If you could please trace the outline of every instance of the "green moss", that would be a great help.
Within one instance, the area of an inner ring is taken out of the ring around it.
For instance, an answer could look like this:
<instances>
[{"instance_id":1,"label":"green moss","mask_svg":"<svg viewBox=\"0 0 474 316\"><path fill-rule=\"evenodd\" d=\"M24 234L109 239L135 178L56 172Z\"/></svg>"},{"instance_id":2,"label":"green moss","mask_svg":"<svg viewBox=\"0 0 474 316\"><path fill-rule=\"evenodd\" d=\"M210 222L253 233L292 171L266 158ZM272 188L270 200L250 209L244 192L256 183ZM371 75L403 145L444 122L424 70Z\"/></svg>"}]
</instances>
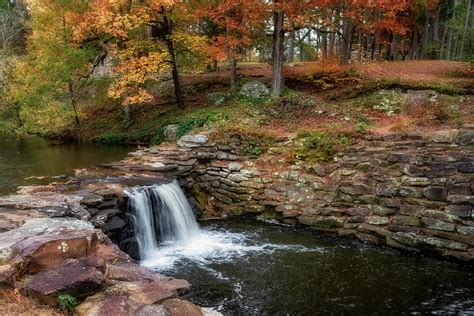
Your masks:
<instances>
[{"instance_id":1,"label":"green moss","mask_svg":"<svg viewBox=\"0 0 474 316\"><path fill-rule=\"evenodd\" d=\"M295 151L295 158L298 160L311 162L312 161L331 161L337 153L344 150L353 143L352 141L348 136L341 134L336 135L331 133L317 132L307 131L303 131L298 134L298 136L301 140L302 145Z\"/></svg>"}]
</instances>

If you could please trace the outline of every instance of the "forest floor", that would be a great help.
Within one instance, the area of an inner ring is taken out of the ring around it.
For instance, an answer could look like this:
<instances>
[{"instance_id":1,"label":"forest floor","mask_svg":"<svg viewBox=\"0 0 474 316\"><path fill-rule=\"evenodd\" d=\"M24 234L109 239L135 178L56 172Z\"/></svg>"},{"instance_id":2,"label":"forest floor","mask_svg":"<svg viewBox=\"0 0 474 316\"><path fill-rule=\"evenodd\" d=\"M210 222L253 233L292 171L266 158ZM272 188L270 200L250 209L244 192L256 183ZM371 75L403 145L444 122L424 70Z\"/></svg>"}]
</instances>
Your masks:
<instances>
[{"instance_id":1,"label":"forest floor","mask_svg":"<svg viewBox=\"0 0 474 316\"><path fill-rule=\"evenodd\" d=\"M440 61L395 62L373 62L356 64L344 67L330 62L297 63L284 69L287 89L283 97L275 101L268 98L252 100L239 95L229 97L222 106L208 103L206 96L213 92L226 92L228 88L228 74L225 70L200 74L186 74L181 77L184 84L186 109L182 110L174 108L172 93L161 86L155 87L157 103L133 108L133 124L127 124L120 106L110 104L84 109L82 127L73 130L73 134L82 140L90 140L107 143L158 143L162 140L163 126L178 123L180 135L195 129L206 129L213 128L254 133L262 132L278 135L287 135L303 130L329 130L358 135L366 133L380 133L414 129L434 129L458 126L463 123L472 122L474 105L473 96L474 81L469 63ZM243 63L239 65L240 84L255 79L270 84L271 70L267 64ZM415 96L405 93L410 90L434 90L434 95L419 93ZM418 104L407 105L407 98L419 98Z\"/></svg>"},{"instance_id":2,"label":"forest floor","mask_svg":"<svg viewBox=\"0 0 474 316\"><path fill-rule=\"evenodd\" d=\"M80 140L107 143L160 143L163 139L164 126L178 123L180 135L196 130L214 129L226 133L234 131L245 134L267 134L273 136L287 136L309 131L342 133L356 137L371 133L386 133L395 131L432 130L443 128L456 128L463 124L474 122L474 80L472 66L468 62L430 61L367 62L343 66L333 62L311 62L299 63L284 68L286 89L284 95L276 100L265 98L255 100L239 95L229 96L223 104L215 105L208 101L207 94L214 92L228 92L228 73L224 70L199 74L182 74L186 109L177 109L173 104L173 95L170 83L153 87L156 97L156 104L133 107L133 123L128 123L120 106L107 101L81 109L82 125L69 131ZM259 80L269 85L271 78L271 69L269 65L258 63L241 63L238 68L240 84L253 80Z\"/></svg>"}]
</instances>

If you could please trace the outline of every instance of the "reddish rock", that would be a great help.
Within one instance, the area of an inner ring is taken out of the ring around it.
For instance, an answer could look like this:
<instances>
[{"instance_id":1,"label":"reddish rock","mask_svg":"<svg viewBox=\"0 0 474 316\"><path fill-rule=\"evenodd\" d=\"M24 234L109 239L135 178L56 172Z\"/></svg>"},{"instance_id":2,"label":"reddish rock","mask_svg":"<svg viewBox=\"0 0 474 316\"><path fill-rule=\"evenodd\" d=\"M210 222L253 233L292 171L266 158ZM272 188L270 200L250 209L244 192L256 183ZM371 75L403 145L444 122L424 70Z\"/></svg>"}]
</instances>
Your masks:
<instances>
[{"instance_id":1,"label":"reddish rock","mask_svg":"<svg viewBox=\"0 0 474 316\"><path fill-rule=\"evenodd\" d=\"M122 263L129 262L133 262L133 260L129 255L122 251L114 244L100 244L96 246L95 256L104 260L107 264Z\"/></svg>"},{"instance_id":2,"label":"reddish rock","mask_svg":"<svg viewBox=\"0 0 474 316\"><path fill-rule=\"evenodd\" d=\"M107 279L121 281L135 282L136 281L143 281L147 280L150 281L163 279L166 280L167 278L135 263L129 262L131 263L120 263L107 266Z\"/></svg>"},{"instance_id":3,"label":"reddish rock","mask_svg":"<svg viewBox=\"0 0 474 316\"><path fill-rule=\"evenodd\" d=\"M67 293L79 298L88 296L98 291L101 287L104 280L104 276L100 270L103 266L103 261L95 257L88 257L77 260L73 259L67 261L61 265L46 271L40 272L28 278L19 284L19 287L28 294L32 294L45 301L53 305L57 303L57 296L62 293Z\"/></svg>"},{"instance_id":4,"label":"reddish rock","mask_svg":"<svg viewBox=\"0 0 474 316\"><path fill-rule=\"evenodd\" d=\"M18 271L11 265L7 264L5 265L0 265L0 287L5 286L11 286L13 283L18 274Z\"/></svg>"},{"instance_id":5,"label":"reddish rock","mask_svg":"<svg viewBox=\"0 0 474 316\"><path fill-rule=\"evenodd\" d=\"M169 316L171 315L166 308L161 305L143 305L137 309L133 314L133 316Z\"/></svg>"},{"instance_id":6,"label":"reddish rock","mask_svg":"<svg viewBox=\"0 0 474 316\"><path fill-rule=\"evenodd\" d=\"M179 299L170 299L166 301L161 305L169 312L170 316L202 316L204 315L201 309L197 306L187 301Z\"/></svg>"},{"instance_id":7,"label":"reddish rock","mask_svg":"<svg viewBox=\"0 0 474 316\"><path fill-rule=\"evenodd\" d=\"M131 315L131 313L134 308L129 300L124 296L107 295L101 292L94 295L90 296L82 303L76 308L77 315L84 316L126 316Z\"/></svg>"},{"instance_id":8,"label":"reddish rock","mask_svg":"<svg viewBox=\"0 0 474 316\"><path fill-rule=\"evenodd\" d=\"M186 281L181 279L167 278L166 277L149 282L120 282L120 286L127 292L129 293L129 298L139 304L153 304L160 303L168 299L178 297L178 294L190 288L190 284Z\"/></svg>"},{"instance_id":9,"label":"reddish rock","mask_svg":"<svg viewBox=\"0 0 474 316\"><path fill-rule=\"evenodd\" d=\"M89 256L94 255L98 241L97 234L91 230L76 230L72 231L64 230L55 233L45 234L31 237L21 241L13 245L13 249L16 256L15 261L22 263L25 271L30 272L36 272L50 269L55 267L67 259L76 259Z\"/></svg>"}]
</instances>

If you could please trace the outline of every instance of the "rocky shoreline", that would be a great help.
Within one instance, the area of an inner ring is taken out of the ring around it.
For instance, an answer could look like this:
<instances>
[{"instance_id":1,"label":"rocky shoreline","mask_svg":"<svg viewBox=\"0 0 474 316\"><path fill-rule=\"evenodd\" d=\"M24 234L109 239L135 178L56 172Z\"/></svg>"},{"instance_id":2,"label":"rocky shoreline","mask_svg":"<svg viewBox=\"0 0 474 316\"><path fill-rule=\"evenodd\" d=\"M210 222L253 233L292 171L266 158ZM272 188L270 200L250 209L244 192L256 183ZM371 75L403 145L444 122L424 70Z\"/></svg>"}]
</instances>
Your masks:
<instances>
[{"instance_id":1,"label":"rocky shoreline","mask_svg":"<svg viewBox=\"0 0 474 316\"><path fill-rule=\"evenodd\" d=\"M272 155L296 144L290 139L280 139L260 158L252 159L239 153L239 142L213 142L205 135L190 135L182 137L177 143L141 149L132 153L126 160L78 172L77 176L65 183L23 188L18 194L0 198L0 287L13 287L46 303L56 306L58 294L67 293L83 301L75 311L80 315L104 315L113 310L115 315L201 315L215 313L178 298L191 287L188 282L159 275L137 264L137 246L127 208L127 196L124 192L128 187L153 185L177 179L188 194L196 212L203 217L219 217L246 214L343 236L354 237L366 242L387 245L416 252L441 255L470 263L474 262L474 131L471 125L459 130L442 131L429 135L399 133L381 137L368 137L340 156L337 162L307 166L293 165L274 170L271 163Z\"/></svg>"}]
</instances>

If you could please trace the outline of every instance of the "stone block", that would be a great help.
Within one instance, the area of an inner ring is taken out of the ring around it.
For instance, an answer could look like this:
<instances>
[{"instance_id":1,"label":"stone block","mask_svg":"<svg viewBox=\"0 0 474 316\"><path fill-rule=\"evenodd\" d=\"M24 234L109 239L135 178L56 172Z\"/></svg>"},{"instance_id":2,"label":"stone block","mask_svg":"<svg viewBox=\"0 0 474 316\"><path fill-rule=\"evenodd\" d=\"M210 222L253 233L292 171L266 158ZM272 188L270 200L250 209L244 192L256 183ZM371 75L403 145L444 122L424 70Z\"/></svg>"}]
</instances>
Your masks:
<instances>
[{"instance_id":1,"label":"stone block","mask_svg":"<svg viewBox=\"0 0 474 316\"><path fill-rule=\"evenodd\" d=\"M471 216L472 212L472 208L471 206L463 205L450 205L447 207L447 211L452 214L460 217L461 218L465 218L469 219Z\"/></svg>"},{"instance_id":2,"label":"stone block","mask_svg":"<svg viewBox=\"0 0 474 316\"><path fill-rule=\"evenodd\" d=\"M414 233L397 232L392 235L391 238L400 243L406 245L413 247L417 247L421 245L423 241L421 237Z\"/></svg>"},{"instance_id":3,"label":"stone block","mask_svg":"<svg viewBox=\"0 0 474 316\"><path fill-rule=\"evenodd\" d=\"M448 192L447 188L438 186L431 186L423 189L423 194L426 198L430 200L441 201L445 201L447 198Z\"/></svg>"},{"instance_id":4,"label":"stone block","mask_svg":"<svg viewBox=\"0 0 474 316\"><path fill-rule=\"evenodd\" d=\"M420 218L419 217L411 216L405 216L400 215L396 216L393 216L391 220L391 223L396 225L407 226L420 226L421 224Z\"/></svg>"},{"instance_id":5,"label":"stone block","mask_svg":"<svg viewBox=\"0 0 474 316\"><path fill-rule=\"evenodd\" d=\"M468 245L454 241L449 240L435 237L428 237L423 239L424 243L428 245L433 246L437 248L447 248L455 250L467 250L468 246Z\"/></svg>"},{"instance_id":6,"label":"stone block","mask_svg":"<svg viewBox=\"0 0 474 316\"><path fill-rule=\"evenodd\" d=\"M427 186L431 184L431 180L425 177L416 177L406 176L402 176L401 180L404 185L417 186Z\"/></svg>"},{"instance_id":7,"label":"stone block","mask_svg":"<svg viewBox=\"0 0 474 316\"><path fill-rule=\"evenodd\" d=\"M426 217L422 217L422 222L424 226L430 229L445 231L453 232L455 229L455 225L452 223L450 223L431 218Z\"/></svg>"},{"instance_id":8,"label":"stone block","mask_svg":"<svg viewBox=\"0 0 474 316\"><path fill-rule=\"evenodd\" d=\"M474 196L455 195L448 195L447 200L449 202L453 204L465 204L474 205Z\"/></svg>"},{"instance_id":9,"label":"stone block","mask_svg":"<svg viewBox=\"0 0 474 316\"><path fill-rule=\"evenodd\" d=\"M389 223L389 219L387 217L375 216L368 216L365 221L366 223L376 225L385 225Z\"/></svg>"}]
</instances>

